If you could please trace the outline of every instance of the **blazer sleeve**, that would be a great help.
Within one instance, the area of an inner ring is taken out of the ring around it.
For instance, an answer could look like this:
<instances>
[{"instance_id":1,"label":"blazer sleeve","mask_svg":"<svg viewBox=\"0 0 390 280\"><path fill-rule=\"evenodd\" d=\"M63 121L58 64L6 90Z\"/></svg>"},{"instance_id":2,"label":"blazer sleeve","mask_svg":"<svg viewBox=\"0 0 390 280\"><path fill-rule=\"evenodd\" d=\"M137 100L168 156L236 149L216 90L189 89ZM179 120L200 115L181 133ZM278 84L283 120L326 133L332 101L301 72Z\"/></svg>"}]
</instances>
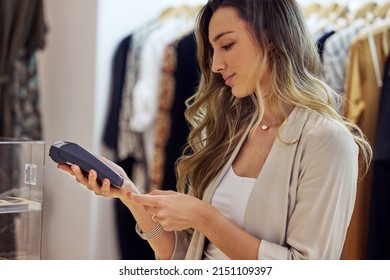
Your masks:
<instances>
[{"instance_id":1,"label":"blazer sleeve","mask_svg":"<svg viewBox=\"0 0 390 280\"><path fill-rule=\"evenodd\" d=\"M174 251L171 258L173 260L184 260L186 256L190 242L192 237L193 231L192 229L186 229L188 230L179 231L175 231L175 246Z\"/></svg>"},{"instance_id":2,"label":"blazer sleeve","mask_svg":"<svg viewBox=\"0 0 390 280\"><path fill-rule=\"evenodd\" d=\"M262 240L258 252L259 259L336 259L340 258L348 227L352 214L355 200L358 172L358 148L349 132L344 128L335 123L331 122L324 125L316 125L307 132L306 136L301 138L301 147L297 154L295 164L299 163L299 169L296 186L292 186L294 192L289 196L295 196L293 203L291 212L287 218L286 242L285 246Z\"/></svg>"}]
</instances>

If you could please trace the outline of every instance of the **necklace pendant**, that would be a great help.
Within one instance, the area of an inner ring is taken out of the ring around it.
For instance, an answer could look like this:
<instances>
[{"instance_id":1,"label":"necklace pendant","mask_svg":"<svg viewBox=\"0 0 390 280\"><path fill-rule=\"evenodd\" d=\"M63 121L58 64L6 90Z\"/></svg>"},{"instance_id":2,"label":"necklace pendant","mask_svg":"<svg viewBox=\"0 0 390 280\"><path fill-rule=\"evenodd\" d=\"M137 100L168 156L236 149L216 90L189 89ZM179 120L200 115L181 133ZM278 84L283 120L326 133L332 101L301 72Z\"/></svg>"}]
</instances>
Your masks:
<instances>
[{"instance_id":1,"label":"necklace pendant","mask_svg":"<svg viewBox=\"0 0 390 280\"><path fill-rule=\"evenodd\" d=\"M268 126L263 124L261 127L262 130L264 131L268 130L269 127Z\"/></svg>"}]
</instances>

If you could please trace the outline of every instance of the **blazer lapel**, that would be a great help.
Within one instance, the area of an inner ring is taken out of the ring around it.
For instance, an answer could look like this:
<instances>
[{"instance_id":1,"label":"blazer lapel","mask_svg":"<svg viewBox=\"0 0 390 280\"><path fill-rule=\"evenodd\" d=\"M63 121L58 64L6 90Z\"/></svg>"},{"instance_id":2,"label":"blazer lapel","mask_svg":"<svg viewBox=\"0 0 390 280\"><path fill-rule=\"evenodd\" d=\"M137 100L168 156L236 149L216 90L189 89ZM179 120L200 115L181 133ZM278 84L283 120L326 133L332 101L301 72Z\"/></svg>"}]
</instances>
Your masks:
<instances>
[{"instance_id":1,"label":"blazer lapel","mask_svg":"<svg viewBox=\"0 0 390 280\"><path fill-rule=\"evenodd\" d=\"M289 188L291 177L292 168L295 159L296 153L303 130L309 118L309 114L308 110L296 107L289 116L285 124L280 131L279 136L276 138L270 153L257 179L248 201L244 223L244 229L254 235L270 239L267 233L272 231L270 226L264 229L265 220L273 220L268 223L278 226L285 226L278 224L274 224L276 213L267 213L268 210L273 208L268 203L276 204L279 211L284 213L288 211L288 203L284 203L285 198L279 194L289 193L286 191L279 191L280 189ZM282 243L286 228L279 229L272 232L279 232L278 242ZM273 235L272 238L278 238Z\"/></svg>"}]
</instances>

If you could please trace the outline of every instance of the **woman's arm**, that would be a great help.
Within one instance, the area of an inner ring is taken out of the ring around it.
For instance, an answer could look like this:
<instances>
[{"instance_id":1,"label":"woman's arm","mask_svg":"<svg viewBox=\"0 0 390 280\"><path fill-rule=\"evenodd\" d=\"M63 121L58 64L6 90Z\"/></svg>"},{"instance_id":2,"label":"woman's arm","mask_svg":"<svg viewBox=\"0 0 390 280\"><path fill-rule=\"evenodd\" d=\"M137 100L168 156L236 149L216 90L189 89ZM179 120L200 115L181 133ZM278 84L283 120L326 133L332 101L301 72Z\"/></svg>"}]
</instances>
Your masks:
<instances>
[{"instance_id":1,"label":"woman's arm","mask_svg":"<svg viewBox=\"0 0 390 280\"><path fill-rule=\"evenodd\" d=\"M228 256L232 259L257 259L260 240L247 232L236 225L223 215L213 206L192 196L170 191L154 191L147 195L133 194L129 197L136 203L143 206L150 214L154 214L157 219L166 231L177 231L192 228L204 234L208 239Z\"/></svg>"},{"instance_id":2,"label":"woman's arm","mask_svg":"<svg viewBox=\"0 0 390 280\"><path fill-rule=\"evenodd\" d=\"M128 177L122 168L107 160L104 160L107 164L119 173L125 179L123 185L119 188L111 187L109 179L104 179L100 185L97 181L97 173L92 169L86 177L77 165L68 166L67 164L59 164L58 168L74 176L78 182L86 187L97 195L102 196L116 198L120 199L129 209L137 222L143 233L146 233L156 227L157 223L152 219L152 215L141 205L134 203L130 198L132 194L139 193L136 187ZM175 243L174 233L172 232L163 231L155 238L148 241L150 245L160 259L168 259L171 257Z\"/></svg>"}]
</instances>

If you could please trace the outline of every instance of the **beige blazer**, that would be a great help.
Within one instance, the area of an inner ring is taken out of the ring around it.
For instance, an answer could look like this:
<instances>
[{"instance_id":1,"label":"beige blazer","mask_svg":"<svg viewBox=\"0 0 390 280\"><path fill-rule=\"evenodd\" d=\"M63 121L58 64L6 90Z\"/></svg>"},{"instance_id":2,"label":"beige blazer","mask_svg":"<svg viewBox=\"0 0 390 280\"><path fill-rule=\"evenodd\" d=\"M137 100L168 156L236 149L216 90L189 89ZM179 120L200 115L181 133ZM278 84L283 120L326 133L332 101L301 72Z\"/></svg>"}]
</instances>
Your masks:
<instances>
[{"instance_id":1,"label":"beige blazer","mask_svg":"<svg viewBox=\"0 0 390 280\"><path fill-rule=\"evenodd\" d=\"M339 259L341 254L347 230L353 210L355 198L358 172L358 148L351 135L346 128L335 122L316 113L300 108L295 108L289 116L286 125L280 130L280 138L276 138L266 161L257 179L247 205L244 226L245 230L263 241L258 249L258 259ZM205 242L205 236L199 232L190 229L185 231L175 232L176 242L172 259L202 259ZM203 200L210 203L213 194L222 178L232 163L248 133L249 127L246 133L235 150L233 154L221 171L205 191ZM299 140L294 144L284 144L293 140Z\"/></svg>"}]
</instances>

